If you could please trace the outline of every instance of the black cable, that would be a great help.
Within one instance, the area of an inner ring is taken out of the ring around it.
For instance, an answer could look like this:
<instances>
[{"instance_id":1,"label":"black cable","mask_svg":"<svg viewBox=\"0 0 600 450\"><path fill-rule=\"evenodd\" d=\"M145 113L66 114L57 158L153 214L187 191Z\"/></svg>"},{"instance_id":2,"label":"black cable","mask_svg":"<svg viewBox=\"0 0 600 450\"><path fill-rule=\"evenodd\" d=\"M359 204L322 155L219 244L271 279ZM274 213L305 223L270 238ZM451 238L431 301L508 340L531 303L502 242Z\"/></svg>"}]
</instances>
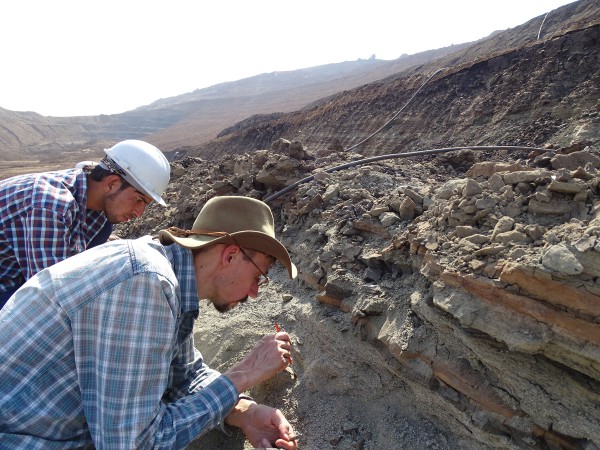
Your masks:
<instances>
[{"instance_id":1,"label":"black cable","mask_svg":"<svg viewBox=\"0 0 600 450\"><path fill-rule=\"evenodd\" d=\"M361 145L370 139L382 130L394 120L412 101L416 96L431 79L438 73L447 68L440 68L430 75L427 79L414 93L411 97L405 104L402 108L401 108L385 123L381 127L359 142L344 150L348 151L352 150Z\"/></svg>"},{"instance_id":2,"label":"black cable","mask_svg":"<svg viewBox=\"0 0 600 450\"><path fill-rule=\"evenodd\" d=\"M546 152L549 149L521 146L463 146L447 148L434 149L412 152L381 155L358 160L333 167L323 170L328 173L367 163L388 159L437 154L466 149L473 150L522 150ZM262 200L266 203L273 200L290 191L301 184L308 182L314 179L314 175L302 179Z\"/></svg>"}]
</instances>

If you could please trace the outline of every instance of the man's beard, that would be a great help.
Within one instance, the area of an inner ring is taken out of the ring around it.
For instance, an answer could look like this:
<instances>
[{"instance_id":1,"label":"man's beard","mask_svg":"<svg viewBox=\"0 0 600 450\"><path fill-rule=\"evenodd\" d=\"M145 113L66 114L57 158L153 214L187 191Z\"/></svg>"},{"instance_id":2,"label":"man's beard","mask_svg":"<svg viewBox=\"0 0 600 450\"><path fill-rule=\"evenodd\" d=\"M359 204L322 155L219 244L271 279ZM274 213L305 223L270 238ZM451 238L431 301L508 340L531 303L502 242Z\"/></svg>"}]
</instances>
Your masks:
<instances>
[{"instance_id":1,"label":"man's beard","mask_svg":"<svg viewBox=\"0 0 600 450\"><path fill-rule=\"evenodd\" d=\"M112 207L116 202L116 198L121 191L119 191L109 194L105 198L105 208L104 213L108 221L112 224L117 224L121 222L112 214Z\"/></svg>"},{"instance_id":2,"label":"man's beard","mask_svg":"<svg viewBox=\"0 0 600 450\"><path fill-rule=\"evenodd\" d=\"M224 305L217 305L213 303L213 305L217 311L221 313L225 313L229 311L235 307L236 306ZM244 303L248 300L248 296L247 296L242 299L238 300L236 304Z\"/></svg>"}]
</instances>

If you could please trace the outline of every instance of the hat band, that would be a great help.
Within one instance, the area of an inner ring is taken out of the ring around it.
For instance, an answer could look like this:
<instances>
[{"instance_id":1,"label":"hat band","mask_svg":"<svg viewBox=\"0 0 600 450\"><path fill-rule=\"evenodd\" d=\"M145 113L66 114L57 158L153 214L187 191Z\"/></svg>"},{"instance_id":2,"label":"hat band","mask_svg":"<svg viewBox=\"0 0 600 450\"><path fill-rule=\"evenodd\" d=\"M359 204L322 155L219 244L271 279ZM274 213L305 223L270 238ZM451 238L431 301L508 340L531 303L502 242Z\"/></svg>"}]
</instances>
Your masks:
<instances>
[{"instance_id":1,"label":"hat band","mask_svg":"<svg viewBox=\"0 0 600 450\"><path fill-rule=\"evenodd\" d=\"M186 230L176 227L170 227L165 230L176 237L187 237L195 235L200 235L218 237L222 237L227 236L236 242L232 235L226 232L219 232L204 230Z\"/></svg>"}]
</instances>

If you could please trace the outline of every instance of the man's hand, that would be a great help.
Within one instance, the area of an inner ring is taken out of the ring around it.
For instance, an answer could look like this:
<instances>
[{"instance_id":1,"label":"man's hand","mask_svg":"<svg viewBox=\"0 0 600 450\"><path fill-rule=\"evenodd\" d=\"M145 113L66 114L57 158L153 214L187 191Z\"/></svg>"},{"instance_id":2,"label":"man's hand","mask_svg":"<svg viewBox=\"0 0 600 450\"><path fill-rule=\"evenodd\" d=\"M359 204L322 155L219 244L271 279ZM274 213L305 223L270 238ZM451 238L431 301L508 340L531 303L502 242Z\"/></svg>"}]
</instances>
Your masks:
<instances>
[{"instance_id":1,"label":"man's hand","mask_svg":"<svg viewBox=\"0 0 600 450\"><path fill-rule=\"evenodd\" d=\"M267 448L275 446L279 448L290 450L297 450L297 441L289 439L296 433L282 413L277 409L265 405L259 404L242 399L238 403L234 409L227 417L224 421L229 425L240 427L250 442L255 447L263 447Z\"/></svg>"},{"instance_id":2,"label":"man's hand","mask_svg":"<svg viewBox=\"0 0 600 450\"><path fill-rule=\"evenodd\" d=\"M239 393L245 391L257 384L270 378L280 371L285 369L289 362L291 346L289 336L286 332L280 332L264 336L244 358L244 359L234 366L228 371L224 373L235 385Z\"/></svg>"}]
</instances>

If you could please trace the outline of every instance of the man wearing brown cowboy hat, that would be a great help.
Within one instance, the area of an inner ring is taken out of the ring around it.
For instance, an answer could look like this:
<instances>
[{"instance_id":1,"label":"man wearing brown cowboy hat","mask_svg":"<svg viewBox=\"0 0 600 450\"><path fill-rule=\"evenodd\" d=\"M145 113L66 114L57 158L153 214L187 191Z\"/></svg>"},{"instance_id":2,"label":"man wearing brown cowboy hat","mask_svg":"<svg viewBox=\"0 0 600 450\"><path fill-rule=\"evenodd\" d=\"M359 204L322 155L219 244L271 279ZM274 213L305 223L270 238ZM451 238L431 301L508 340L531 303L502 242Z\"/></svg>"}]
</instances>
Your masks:
<instances>
[{"instance_id":1,"label":"man wearing brown cowboy hat","mask_svg":"<svg viewBox=\"0 0 600 450\"><path fill-rule=\"evenodd\" d=\"M229 310L249 297L256 298L260 286L268 282L267 273L275 261L283 263L292 279L297 272L286 249L275 237L273 215L268 206L259 200L241 197L218 197L207 201L190 231L173 228L159 232L160 242L148 236L134 240L117 240L94 248L40 271L18 290L0 312L0 412L0 447L33 449L89 447L112 449L155 448L184 448L201 434L224 423L240 427L254 446L277 447L295 450L294 430L279 410L255 402L241 393L284 369L290 357L289 336L284 332L264 336L241 361L223 374L208 368L193 343L193 324L199 313L199 298L209 299L219 311Z\"/></svg>"}]
</instances>

